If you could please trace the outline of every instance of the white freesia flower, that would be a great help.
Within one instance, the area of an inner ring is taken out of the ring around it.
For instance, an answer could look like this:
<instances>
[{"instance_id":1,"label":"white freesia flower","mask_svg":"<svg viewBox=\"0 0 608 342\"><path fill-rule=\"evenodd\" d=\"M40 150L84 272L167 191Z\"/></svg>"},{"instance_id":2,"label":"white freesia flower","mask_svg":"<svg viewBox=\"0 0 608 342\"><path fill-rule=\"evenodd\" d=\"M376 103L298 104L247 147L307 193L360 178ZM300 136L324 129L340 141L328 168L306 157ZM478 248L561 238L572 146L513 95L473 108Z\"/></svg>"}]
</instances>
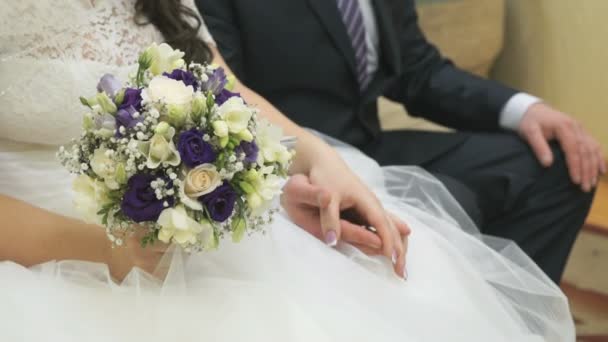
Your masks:
<instances>
[{"instance_id":1,"label":"white freesia flower","mask_svg":"<svg viewBox=\"0 0 608 342\"><path fill-rule=\"evenodd\" d=\"M173 242L183 246L190 244L195 244L199 240L206 244L213 238L213 229L211 225L205 222L200 223L191 218L183 205L179 205L174 208L167 208L161 213L157 222L161 227L158 237L162 242L169 243Z\"/></svg>"},{"instance_id":2,"label":"white freesia flower","mask_svg":"<svg viewBox=\"0 0 608 342\"><path fill-rule=\"evenodd\" d=\"M245 129L237 134L238 137L243 140L248 142L252 142L254 138L251 132L247 129Z\"/></svg>"},{"instance_id":3,"label":"white freesia flower","mask_svg":"<svg viewBox=\"0 0 608 342\"><path fill-rule=\"evenodd\" d=\"M250 120L253 114L252 109L245 104L242 98L234 96L221 105L218 110L220 117L225 121L230 133L237 134L247 129Z\"/></svg>"},{"instance_id":4,"label":"white freesia flower","mask_svg":"<svg viewBox=\"0 0 608 342\"><path fill-rule=\"evenodd\" d=\"M286 167L292 156L289 150L281 142L283 135L282 129L279 127L271 124L265 120L260 120L257 126L256 137L256 142L260 152L258 155L258 163L271 162L277 162Z\"/></svg>"},{"instance_id":5,"label":"white freesia flower","mask_svg":"<svg viewBox=\"0 0 608 342\"><path fill-rule=\"evenodd\" d=\"M108 96L105 92L101 93L97 93L96 97L97 102L102 109L105 113L115 114L117 110L117 107L113 101Z\"/></svg>"},{"instance_id":6,"label":"white freesia flower","mask_svg":"<svg viewBox=\"0 0 608 342\"><path fill-rule=\"evenodd\" d=\"M259 171L252 170L248 171L245 177L246 181L249 186L247 186L247 202L249 206L255 213L259 213L265 211L272 201L274 199L282 193L282 188L284 182L282 178L272 173L273 170L272 167L266 168Z\"/></svg>"},{"instance_id":7,"label":"white freesia flower","mask_svg":"<svg viewBox=\"0 0 608 342\"><path fill-rule=\"evenodd\" d=\"M119 163L107 155L107 148L100 147L94 151L93 156L90 161L91 168L99 177L103 179L107 187L111 189L115 190L119 188L119 183L116 178L116 174L119 166Z\"/></svg>"},{"instance_id":8,"label":"white freesia flower","mask_svg":"<svg viewBox=\"0 0 608 342\"><path fill-rule=\"evenodd\" d=\"M202 92L198 91L199 92L195 92L191 106L191 117L194 122L199 122L200 118L204 115L207 109L207 107L206 98Z\"/></svg>"},{"instance_id":9,"label":"white freesia flower","mask_svg":"<svg viewBox=\"0 0 608 342\"><path fill-rule=\"evenodd\" d=\"M151 62L149 70L154 75L160 75L165 72L171 72L175 69L183 67L186 63L183 59L185 53L179 50L175 50L165 43L158 45L154 42L145 52L150 58Z\"/></svg>"},{"instance_id":10,"label":"white freesia flower","mask_svg":"<svg viewBox=\"0 0 608 342\"><path fill-rule=\"evenodd\" d=\"M175 128L169 127L164 135L157 133L148 141L138 142L138 150L147 157L146 166L151 169L157 169L163 162L173 166L178 166L181 162L181 158L177 150L173 141L173 137L175 134Z\"/></svg>"},{"instance_id":11,"label":"white freesia flower","mask_svg":"<svg viewBox=\"0 0 608 342\"><path fill-rule=\"evenodd\" d=\"M226 122L221 120L217 120L212 123L212 126L214 130L214 134L219 137L224 137L228 135L229 131L228 126Z\"/></svg>"},{"instance_id":12,"label":"white freesia flower","mask_svg":"<svg viewBox=\"0 0 608 342\"><path fill-rule=\"evenodd\" d=\"M74 199L73 202L76 209L81 215L85 222L92 224L101 224L101 218L97 213L101 210L103 206L109 203L108 192L109 190L104 183L94 179L86 175L79 175L73 182Z\"/></svg>"}]
</instances>

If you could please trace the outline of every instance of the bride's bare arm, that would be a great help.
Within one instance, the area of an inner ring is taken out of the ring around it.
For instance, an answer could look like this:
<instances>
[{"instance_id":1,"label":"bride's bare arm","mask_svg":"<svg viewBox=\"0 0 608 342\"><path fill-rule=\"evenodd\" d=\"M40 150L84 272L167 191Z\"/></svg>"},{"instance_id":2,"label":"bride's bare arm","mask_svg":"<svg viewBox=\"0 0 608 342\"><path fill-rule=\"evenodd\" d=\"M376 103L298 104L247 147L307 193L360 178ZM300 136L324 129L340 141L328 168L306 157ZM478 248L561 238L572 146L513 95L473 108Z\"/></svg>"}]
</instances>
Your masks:
<instances>
[{"instance_id":1,"label":"bride's bare arm","mask_svg":"<svg viewBox=\"0 0 608 342\"><path fill-rule=\"evenodd\" d=\"M290 170L292 174L301 173L308 174L311 167L310 161L314 159L314 154L318 155L322 151L332 154L335 154L334 150L319 138L292 121L264 98L240 82L236 81L235 91L239 93L250 103L254 104L260 109L261 115L273 123L281 127L286 135L298 137L298 143L296 146L296 152L298 156L294 161ZM233 74L228 66L216 48L212 47L214 58L213 62L218 65L222 66L229 74ZM337 162L342 162L338 156Z\"/></svg>"},{"instance_id":2,"label":"bride's bare arm","mask_svg":"<svg viewBox=\"0 0 608 342\"><path fill-rule=\"evenodd\" d=\"M236 89L247 101L259 107L262 115L275 124L283 128L285 133L297 137L296 157L290 170L291 174L302 174L307 175L312 187L307 192L317 194L307 201L320 208L319 226L314 226L309 213L303 215L302 202L284 201L284 206L294 221L314 235L322 238L326 243L333 245L341 238L375 253L384 255L393 260L396 273L404 276L406 247L403 243L403 236L409 235L409 229L403 222L387 213L375 196L361 180L354 174L336 151L322 140L289 119L265 99L237 80ZM376 236L359 227L355 227L340 219L340 211L351 209L359 219L358 223L375 226L381 241ZM223 67L231 74L230 70L216 47L212 47L214 58L213 62ZM301 197L303 192L286 193L294 199ZM291 189L304 189L301 187L287 187L287 192Z\"/></svg>"},{"instance_id":3,"label":"bride's bare arm","mask_svg":"<svg viewBox=\"0 0 608 342\"><path fill-rule=\"evenodd\" d=\"M143 252L135 242L121 248L112 248L103 228L95 225L88 225L81 221L55 214L10 197L0 195L0 216L2 220L0 227L0 261L9 260L27 267L54 260L79 260L104 263L108 265L113 276L118 279L122 279L133 266L137 265ZM155 253L152 249L148 253Z\"/></svg>"},{"instance_id":4,"label":"bride's bare arm","mask_svg":"<svg viewBox=\"0 0 608 342\"><path fill-rule=\"evenodd\" d=\"M2 219L2 239L0 239L0 259L14 261L25 266L29 266L52 260L75 259L98 262L108 262L110 253L110 245L102 228L93 226L88 226L83 222L57 215L12 198L0 195L0 215Z\"/></svg>"}]
</instances>

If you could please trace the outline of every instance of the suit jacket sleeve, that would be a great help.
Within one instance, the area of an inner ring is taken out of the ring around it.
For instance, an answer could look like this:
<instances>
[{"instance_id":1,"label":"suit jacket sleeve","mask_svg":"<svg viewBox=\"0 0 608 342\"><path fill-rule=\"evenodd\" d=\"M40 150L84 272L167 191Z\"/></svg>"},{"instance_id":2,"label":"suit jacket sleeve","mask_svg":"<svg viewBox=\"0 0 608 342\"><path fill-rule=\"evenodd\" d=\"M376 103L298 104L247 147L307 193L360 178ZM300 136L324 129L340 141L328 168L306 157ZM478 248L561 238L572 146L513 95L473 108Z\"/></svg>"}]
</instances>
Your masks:
<instances>
[{"instance_id":1,"label":"suit jacket sleeve","mask_svg":"<svg viewBox=\"0 0 608 342\"><path fill-rule=\"evenodd\" d=\"M447 59L442 57L437 48L427 41L419 26L414 0L393 1L398 8L393 9L395 23L401 56L399 77L388 88L384 95L393 100L404 104L410 114L424 117L432 121L454 128L468 130L499 130L499 118L501 110L507 102L517 91L493 81L481 78L457 68Z\"/></svg>"},{"instance_id":2,"label":"suit jacket sleeve","mask_svg":"<svg viewBox=\"0 0 608 342\"><path fill-rule=\"evenodd\" d=\"M241 39L241 35L238 28L237 15L232 0L195 0L198 8L201 14L223 57L236 76L243 79L244 64Z\"/></svg>"}]
</instances>

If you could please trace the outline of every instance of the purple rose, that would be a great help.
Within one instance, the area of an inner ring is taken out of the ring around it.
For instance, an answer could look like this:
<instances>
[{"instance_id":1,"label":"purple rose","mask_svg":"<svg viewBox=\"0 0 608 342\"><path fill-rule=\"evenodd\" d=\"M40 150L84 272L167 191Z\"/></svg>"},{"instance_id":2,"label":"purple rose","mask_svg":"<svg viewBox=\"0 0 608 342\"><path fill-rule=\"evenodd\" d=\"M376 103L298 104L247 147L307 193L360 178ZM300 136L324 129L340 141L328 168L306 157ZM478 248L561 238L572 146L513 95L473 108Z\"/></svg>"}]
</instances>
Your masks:
<instances>
[{"instance_id":1,"label":"purple rose","mask_svg":"<svg viewBox=\"0 0 608 342\"><path fill-rule=\"evenodd\" d=\"M141 101L142 103L141 93L141 89L127 88L125 92L123 101L117 109L126 109L132 107L136 111L140 112L142 108Z\"/></svg>"},{"instance_id":2,"label":"purple rose","mask_svg":"<svg viewBox=\"0 0 608 342\"><path fill-rule=\"evenodd\" d=\"M237 154L244 153L246 158L243 160L249 163L255 163L257 160L259 149L255 142L250 142L242 141L239 146L236 147L235 151Z\"/></svg>"},{"instance_id":3,"label":"purple rose","mask_svg":"<svg viewBox=\"0 0 608 342\"><path fill-rule=\"evenodd\" d=\"M174 69L170 74L165 72L163 75L171 79L178 80L176 81L181 81L187 86L192 86L195 92L198 88L198 83L195 77L192 73L179 69Z\"/></svg>"},{"instance_id":4,"label":"purple rose","mask_svg":"<svg viewBox=\"0 0 608 342\"><path fill-rule=\"evenodd\" d=\"M218 106L220 106L227 101L232 97L236 97L234 96L240 97L240 94L231 92L228 90L224 89L217 95L216 96L215 101Z\"/></svg>"},{"instance_id":5,"label":"purple rose","mask_svg":"<svg viewBox=\"0 0 608 342\"><path fill-rule=\"evenodd\" d=\"M211 145L203 140L204 133L196 129L191 129L180 134L177 148L180 154L182 160L185 165L191 168L193 168L199 165L207 163L212 163L216 158L216 154Z\"/></svg>"},{"instance_id":6,"label":"purple rose","mask_svg":"<svg viewBox=\"0 0 608 342\"><path fill-rule=\"evenodd\" d=\"M217 222L224 222L231 216L236 202L237 194L229 183L223 183L223 184L210 193L201 197L199 200L207 209L212 219Z\"/></svg>"},{"instance_id":7,"label":"purple rose","mask_svg":"<svg viewBox=\"0 0 608 342\"><path fill-rule=\"evenodd\" d=\"M209 80L203 83L201 87L204 92L211 92L215 95L218 95L225 87L228 82L225 72L223 68L216 68L211 75L208 74Z\"/></svg>"},{"instance_id":8,"label":"purple rose","mask_svg":"<svg viewBox=\"0 0 608 342\"><path fill-rule=\"evenodd\" d=\"M151 186L151 182L159 178L149 174L137 174L130 178L127 185L128 189L124 194L121 206L122 213L137 223L149 221L156 221L164 209L163 202L167 201L170 207L174 205L174 198L170 197L159 200L156 196L155 191Z\"/></svg>"},{"instance_id":9,"label":"purple rose","mask_svg":"<svg viewBox=\"0 0 608 342\"><path fill-rule=\"evenodd\" d=\"M98 92L105 92L109 96L113 98L116 94L122 87L121 83L111 74L105 74L100 80L97 87Z\"/></svg>"}]
</instances>

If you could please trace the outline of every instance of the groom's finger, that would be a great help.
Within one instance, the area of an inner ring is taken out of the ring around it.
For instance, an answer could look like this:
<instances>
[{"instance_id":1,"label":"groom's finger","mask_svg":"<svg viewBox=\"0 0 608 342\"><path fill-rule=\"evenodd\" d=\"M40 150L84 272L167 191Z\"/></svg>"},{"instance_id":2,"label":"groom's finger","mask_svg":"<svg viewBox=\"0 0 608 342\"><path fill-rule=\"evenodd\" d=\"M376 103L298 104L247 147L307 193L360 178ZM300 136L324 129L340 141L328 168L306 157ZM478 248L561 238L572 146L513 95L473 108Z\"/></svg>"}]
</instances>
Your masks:
<instances>
[{"instance_id":1,"label":"groom's finger","mask_svg":"<svg viewBox=\"0 0 608 342\"><path fill-rule=\"evenodd\" d=\"M551 149L540 127L541 126L533 126L524 133L534 153L541 164L545 167L549 167L553 162L553 154Z\"/></svg>"},{"instance_id":2,"label":"groom's finger","mask_svg":"<svg viewBox=\"0 0 608 342\"><path fill-rule=\"evenodd\" d=\"M408 238L407 236L403 238L404 246L404 265L405 263L404 270L404 279L408 280L407 263L407 254L409 247L409 236Z\"/></svg>"},{"instance_id":3,"label":"groom's finger","mask_svg":"<svg viewBox=\"0 0 608 342\"><path fill-rule=\"evenodd\" d=\"M397 260L393 259L394 269L397 275L405 279L405 249L403 244L403 240L401 234L395 226L392 219L387 215L387 219L395 240L394 241L394 248L396 255L396 259Z\"/></svg>"},{"instance_id":4,"label":"groom's finger","mask_svg":"<svg viewBox=\"0 0 608 342\"><path fill-rule=\"evenodd\" d=\"M395 249L394 242L394 234L391 227L390 227L386 216L383 209L379 204L369 198L365 203L359 202L356 204L357 210L366 221L367 223L375 228L382 241L382 251L385 256L395 264L397 262L399 255L399 251Z\"/></svg>"},{"instance_id":5,"label":"groom's finger","mask_svg":"<svg viewBox=\"0 0 608 342\"><path fill-rule=\"evenodd\" d=\"M411 230L407 224L395 215L389 212L387 212L387 213L395 226L399 232L401 236L408 236L411 232Z\"/></svg>"},{"instance_id":6,"label":"groom's finger","mask_svg":"<svg viewBox=\"0 0 608 342\"><path fill-rule=\"evenodd\" d=\"M356 244L350 244L365 254L369 256L378 256L383 254L383 253L382 249L376 249L368 247L368 246Z\"/></svg>"},{"instance_id":7,"label":"groom's finger","mask_svg":"<svg viewBox=\"0 0 608 342\"><path fill-rule=\"evenodd\" d=\"M341 240L349 243L355 245L360 245L379 250L382 246L382 242L380 238L375 234L369 231L364 227L360 225L354 224L350 222L345 220L340 220L341 228Z\"/></svg>"}]
</instances>

